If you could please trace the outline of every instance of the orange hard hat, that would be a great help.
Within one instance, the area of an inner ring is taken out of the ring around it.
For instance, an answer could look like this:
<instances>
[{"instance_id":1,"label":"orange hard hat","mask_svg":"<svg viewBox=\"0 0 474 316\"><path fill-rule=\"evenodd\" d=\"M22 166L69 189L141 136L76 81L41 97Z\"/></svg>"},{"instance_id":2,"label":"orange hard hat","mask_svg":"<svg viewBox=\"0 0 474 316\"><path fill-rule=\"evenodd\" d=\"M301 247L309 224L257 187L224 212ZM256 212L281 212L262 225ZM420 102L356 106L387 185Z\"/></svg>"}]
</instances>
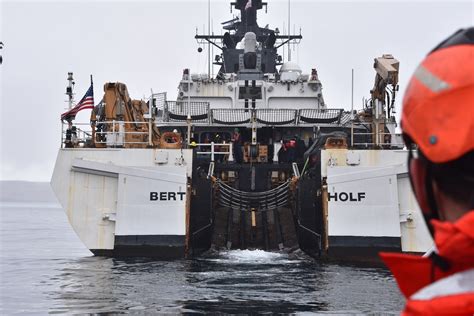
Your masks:
<instances>
[{"instance_id":1,"label":"orange hard hat","mask_svg":"<svg viewBox=\"0 0 474 316\"><path fill-rule=\"evenodd\" d=\"M421 151L427 159L435 163L443 163L455 160L474 149L474 27L460 30L436 47L422 62L416 70L409 83L404 96L402 118L401 122L403 133L419 146Z\"/></svg>"}]
</instances>

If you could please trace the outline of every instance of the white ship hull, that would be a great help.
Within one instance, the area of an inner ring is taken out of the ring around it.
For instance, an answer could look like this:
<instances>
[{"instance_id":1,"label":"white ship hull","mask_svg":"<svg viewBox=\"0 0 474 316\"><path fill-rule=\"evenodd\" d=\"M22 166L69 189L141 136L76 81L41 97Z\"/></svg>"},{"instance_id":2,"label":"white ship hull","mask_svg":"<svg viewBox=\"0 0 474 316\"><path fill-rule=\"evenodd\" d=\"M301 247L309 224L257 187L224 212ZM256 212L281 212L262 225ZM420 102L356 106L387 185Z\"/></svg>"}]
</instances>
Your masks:
<instances>
[{"instance_id":1,"label":"white ship hull","mask_svg":"<svg viewBox=\"0 0 474 316\"><path fill-rule=\"evenodd\" d=\"M117 255L121 253L154 256L153 252L162 247L159 256L184 256L186 228L186 201L188 177L192 166L192 150L154 149L60 149L51 182L53 189L68 217L70 223L81 240L94 254Z\"/></svg>"},{"instance_id":2,"label":"white ship hull","mask_svg":"<svg viewBox=\"0 0 474 316\"><path fill-rule=\"evenodd\" d=\"M63 149L59 151L51 185L73 228L86 247L96 255L127 256L145 256L167 258L186 256L189 245L190 180L192 173L192 150L158 149L110 149ZM411 191L406 168L406 152L399 150L359 150L333 149L321 151L321 177L327 181L327 196L323 196L323 204L327 202L327 242L329 255L375 253L380 250L394 250L408 252L424 252L431 247L432 241Z\"/></svg>"},{"instance_id":3,"label":"white ship hull","mask_svg":"<svg viewBox=\"0 0 474 316\"><path fill-rule=\"evenodd\" d=\"M407 171L407 150L359 150L333 149L322 151L321 166L323 177L327 177L328 203L328 220L329 252L336 250L346 251L351 248L355 253L373 248L391 248L400 250L404 252L425 252L432 246L433 242L411 189Z\"/></svg>"}]
</instances>

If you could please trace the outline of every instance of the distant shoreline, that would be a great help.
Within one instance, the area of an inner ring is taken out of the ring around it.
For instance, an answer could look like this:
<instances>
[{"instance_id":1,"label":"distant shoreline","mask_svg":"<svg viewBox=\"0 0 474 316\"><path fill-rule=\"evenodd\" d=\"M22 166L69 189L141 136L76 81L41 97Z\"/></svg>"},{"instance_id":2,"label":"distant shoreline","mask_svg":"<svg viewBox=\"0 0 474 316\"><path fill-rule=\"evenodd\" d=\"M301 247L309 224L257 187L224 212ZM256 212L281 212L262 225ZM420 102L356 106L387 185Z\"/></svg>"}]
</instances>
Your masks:
<instances>
[{"instance_id":1,"label":"distant shoreline","mask_svg":"<svg viewBox=\"0 0 474 316\"><path fill-rule=\"evenodd\" d=\"M0 202L15 202L26 203L30 202L37 203L50 203L54 204L58 203L56 198L50 186L49 182L13 181L10 180L6 181L0 181Z\"/></svg>"}]
</instances>

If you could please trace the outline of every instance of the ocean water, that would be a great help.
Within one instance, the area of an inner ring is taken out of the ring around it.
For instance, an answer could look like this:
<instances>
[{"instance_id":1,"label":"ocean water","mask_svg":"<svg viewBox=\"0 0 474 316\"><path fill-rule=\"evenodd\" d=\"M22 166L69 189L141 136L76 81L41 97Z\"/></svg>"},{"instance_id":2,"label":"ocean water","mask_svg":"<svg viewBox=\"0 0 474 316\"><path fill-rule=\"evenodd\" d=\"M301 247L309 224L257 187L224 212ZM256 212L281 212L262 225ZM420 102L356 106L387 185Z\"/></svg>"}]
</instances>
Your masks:
<instances>
[{"instance_id":1,"label":"ocean water","mask_svg":"<svg viewBox=\"0 0 474 316\"><path fill-rule=\"evenodd\" d=\"M383 267L349 263L319 262L300 254L271 253L259 250L229 251L211 254L192 260L156 261L143 258L123 260L93 256L80 242L71 228L63 211L55 203L15 202L1 202L0 209L0 315L25 314L55 314L120 313L143 314L243 313L322 314L398 314L403 307L404 301L390 273Z\"/></svg>"}]
</instances>

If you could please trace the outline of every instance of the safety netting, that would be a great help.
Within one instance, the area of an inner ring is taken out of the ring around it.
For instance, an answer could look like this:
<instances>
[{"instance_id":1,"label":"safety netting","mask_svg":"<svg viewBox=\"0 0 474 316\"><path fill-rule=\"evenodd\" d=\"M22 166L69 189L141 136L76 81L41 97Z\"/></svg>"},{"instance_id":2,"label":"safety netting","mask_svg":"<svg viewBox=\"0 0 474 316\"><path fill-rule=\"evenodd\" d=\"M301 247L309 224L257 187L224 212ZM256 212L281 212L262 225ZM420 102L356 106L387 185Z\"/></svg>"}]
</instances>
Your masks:
<instances>
[{"instance_id":1,"label":"safety netting","mask_svg":"<svg viewBox=\"0 0 474 316\"><path fill-rule=\"evenodd\" d=\"M234 125L243 124L249 123L251 118L251 111L244 109L231 109L228 108L224 109L211 109L212 122L218 124Z\"/></svg>"},{"instance_id":2,"label":"safety netting","mask_svg":"<svg viewBox=\"0 0 474 316\"><path fill-rule=\"evenodd\" d=\"M254 208L257 211L265 211L272 210L289 205L290 197L290 192L289 188L290 184L290 180L289 180L270 190L261 192L247 192L236 189L217 179L216 182L216 193L217 201L219 206L241 211L249 211Z\"/></svg>"},{"instance_id":3,"label":"safety netting","mask_svg":"<svg viewBox=\"0 0 474 316\"><path fill-rule=\"evenodd\" d=\"M299 120L308 123L333 123L340 124L341 117L343 113L343 109L300 109Z\"/></svg>"},{"instance_id":4,"label":"safety netting","mask_svg":"<svg viewBox=\"0 0 474 316\"><path fill-rule=\"evenodd\" d=\"M350 112L340 109L259 109L255 110L239 108L223 108L211 109L208 102L167 101L165 102L163 120L169 122L186 122L189 114L193 123L209 123L227 125L240 125L250 123L253 111L255 112L257 122L261 124L270 126L289 125L293 125L301 123L318 124L333 124L344 125L351 120Z\"/></svg>"},{"instance_id":5,"label":"safety netting","mask_svg":"<svg viewBox=\"0 0 474 316\"><path fill-rule=\"evenodd\" d=\"M189 114L191 117L193 123L200 122L207 123L209 120L209 102L198 102L176 101L167 101L165 107L165 112L167 121L186 121Z\"/></svg>"},{"instance_id":6,"label":"safety netting","mask_svg":"<svg viewBox=\"0 0 474 316\"><path fill-rule=\"evenodd\" d=\"M291 109L258 109L256 112L256 116L257 122L267 125L282 125L293 124L296 122L297 114L297 110Z\"/></svg>"}]
</instances>

